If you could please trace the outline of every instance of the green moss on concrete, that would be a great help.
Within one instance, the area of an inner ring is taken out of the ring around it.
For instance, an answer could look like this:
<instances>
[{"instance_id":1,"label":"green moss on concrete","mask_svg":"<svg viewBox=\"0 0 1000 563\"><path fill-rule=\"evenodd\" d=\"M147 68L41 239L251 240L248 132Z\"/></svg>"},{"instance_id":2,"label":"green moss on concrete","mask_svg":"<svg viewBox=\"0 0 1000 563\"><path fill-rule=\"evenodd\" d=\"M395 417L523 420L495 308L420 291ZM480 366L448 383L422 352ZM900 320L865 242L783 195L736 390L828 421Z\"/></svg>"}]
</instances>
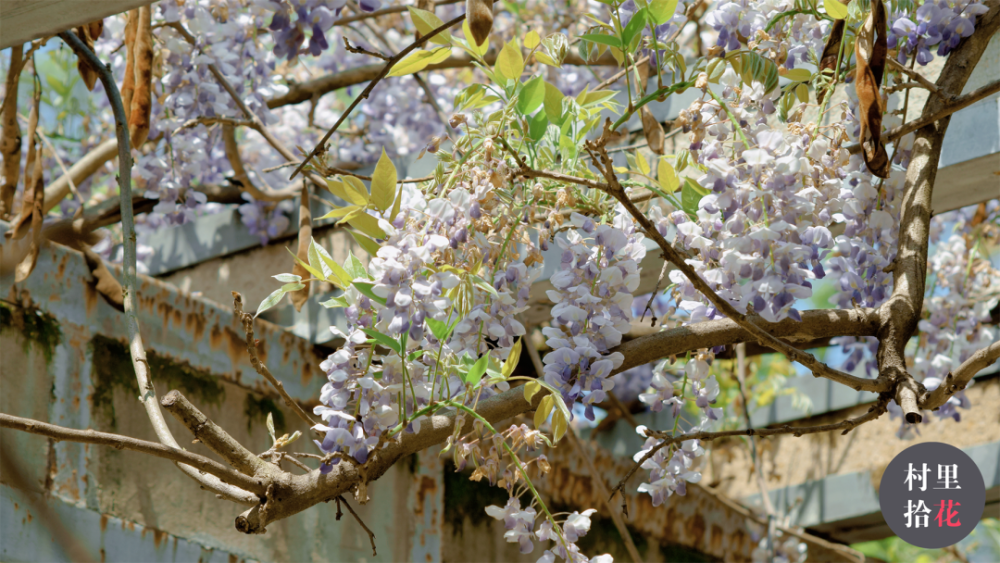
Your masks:
<instances>
[{"instance_id":1,"label":"green moss on concrete","mask_svg":"<svg viewBox=\"0 0 1000 563\"><path fill-rule=\"evenodd\" d=\"M98 335L91 342L93 365L92 375L93 393L91 399L94 410L105 418L112 428L116 427L113 398L116 390L124 390L130 397L139 397L139 392L128 348L124 343ZM147 359L158 396L174 389L179 390L196 404L220 406L225 398L224 385L215 377L168 358L160 356L152 351L147 351Z\"/></svg>"},{"instance_id":2,"label":"green moss on concrete","mask_svg":"<svg viewBox=\"0 0 1000 563\"><path fill-rule=\"evenodd\" d=\"M283 413L276 403L270 398L266 397L258 398L251 393L248 393L245 401L245 414L247 418L247 432L251 434L254 421L266 427L267 414L271 412L277 438L286 433L286 422Z\"/></svg>"},{"instance_id":3,"label":"green moss on concrete","mask_svg":"<svg viewBox=\"0 0 1000 563\"><path fill-rule=\"evenodd\" d=\"M0 330L18 332L24 340L24 350L26 354L31 346L38 345L47 362L51 362L55 348L61 342L62 334L59 324L53 317L39 310L24 309L4 302L0 302Z\"/></svg>"}]
</instances>

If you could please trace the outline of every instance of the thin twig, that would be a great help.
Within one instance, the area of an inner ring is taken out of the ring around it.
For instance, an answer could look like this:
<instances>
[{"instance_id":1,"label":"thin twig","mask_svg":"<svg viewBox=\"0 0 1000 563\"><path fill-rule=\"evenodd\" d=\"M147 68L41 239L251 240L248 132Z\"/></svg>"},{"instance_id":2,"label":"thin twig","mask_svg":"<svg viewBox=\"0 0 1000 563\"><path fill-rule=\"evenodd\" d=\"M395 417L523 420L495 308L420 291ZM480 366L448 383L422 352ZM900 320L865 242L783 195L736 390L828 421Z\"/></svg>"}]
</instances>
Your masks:
<instances>
[{"instance_id":1,"label":"thin twig","mask_svg":"<svg viewBox=\"0 0 1000 563\"><path fill-rule=\"evenodd\" d=\"M232 291L234 302L234 315L240 320L245 332L247 349L249 354L251 363L257 372L263 377L276 389L286 405L301 419L308 424L310 428L319 424L310 417L294 399L289 396L282 383L276 379L266 366L259 358L256 351L256 342L254 337L253 316L243 311L243 303L241 294Z\"/></svg>"},{"instance_id":2,"label":"thin twig","mask_svg":"<svg viewBox=\"0 0 1000 563\"><path fill-rule=\"evenodd\" d=\"M110 70L74 32L62 32L58 36L96 70L106 92L114 114L119 162L118 181L120 193L120 206L124 253L122 273L124 278L123 289L123 304L129 342L129 350L140 393L140 398L159 440L166 446L179 449L179 445L166 424L152 382L151 375L140 333L136 307L138 297L137 278L136 234L132 204L131 177L132 158L127 122L119 90ZM258 502L257 495L204 474L193 467L181 464L179 468L207 488L234 502L253 505Z\"/></svg>"},{"instance_id":3,"label":"thin twig","mask_svg":"<svg viewBox=\"0 0 1000 563\"><path fill-rule=\"evenodd\" d=\"M341 503L346 506L348 510L351 514L365 531L368 534L373 552L373 556L377 556L375 540L375 535L366 525L347 500L342 496L338 496L337 499L339 509Z\"/></svg>"},{"instance_id":4,"label":"thin twig","mask_svg":"<svg viewBox=\"0 0 1000 563\"><path fill-rule=\"evenodd\" d=\"M116 434L96 431L91 429L83 430L68 428L31 419L0 413L0 427L8 428L48 437L54 440L110 446L120 450L124 449L146 454L180 463L212 475L225 482L231 483L244 489L260 493L264 493L264 488L258 481L206 457L175 447Z\"/></svg>"},{"instance_id":5,"label":"thin twig","mask_svg":"<svg viewBox=\"0 0 1000 563\"><path fill-rule=\"evenodd\" d=\"M769 436L791 434L798 438L804 435L843 429L842 434L847 434L857 426L876 419L886 411L887 399L883 397L864 414L858 417L831 424L801 427L792 427L787 424L777 428L731 430L714 432L697 432L672 436L669 432L648 430L645 435L663 440L641 458L635 462L626 475L611 492L611 497L618 493L646 460L650 459L658 450L675 443L690 440L696 440L709 441L721 438L740 436Z\"/></svg>"},{"instance_id":6,"label":"thin twig","mask_svg":"<svg viewBox=\"0 0 1000 563\"><path fill-rule=\"evenodd\" d=\"M900 63L893 57L887 57L886 60L890 66L913 79L923 87L935 94L944 98L948 98L935 84L918 72Z\"/></svg>"},{"instance_id":7,"label":"thin twig","mask_svg":"<svg viewBox=\"0 0 1000 563\"><path fill-rule=\"evenodd\" d=\"M185 129L193 128L199 125L206 125L225 124L238 127L246 127L255 128L255 124L250 121L241 120L225 117L197 117L187 121L175 129L172 133L174 135Z\"/></svg>"},{"instance_id":8,"label":"thin twig","mask_svg":"<svg viewBox=\"0 0 1000 563\"><path fill-rule=\"evenodd\" d=\"M58 153L55 147L48 137L42 132L41 128L36 128L35 133L41 138L52 154L63 173L67 178L70 190L78 201L80 205L80 210L82 210L85 203L75 183L70 175L66 166L63 160ZM19 114L18 117L27 122L27 118Z\"/></svg>"},{"instance_id":9,"label":"thin twig","mask_svg":"<svg viewBox=\"0 0 1000 563\"><path fill-rule=\"evenodd\" d=\"M884 132L882 136L885 142L892 142L907 134L922 128L950 115L1000 91L1000 81L994 81L966 95L956 98L950 103L939 110L929 115L925 115L913 121L898 126ZM861 150L861 145L856 143L843 147L851 154L858 154Z\"/></svg>"},{"instance_id":10,"label":"thin twig","mask_svg":"<svg viewBox=\"0 0 1000 563\"><path fill-rule=\"evenodd\" d=\"M461 22L465 19L465 14L461 15L447 22L412 43L390 59L379 74L354 100L351 104L340 116L337 121L327 132L314 148L293 172L289 179L294 178L302 169L321 149L362 100L367 98L378 83L388 75L393 66L414 50L435 36Z\"/></svg>"},{"instance_id":11,"label":"thin twig","mask_svg":"<svg viewBox=\"0 0 1000 563\"><path fill-rule=\"evenodd\" d=\"M649 54L637 60L631 65L615 74L594 88L594 90L600 90L615 83L623 76L624 76L635 67L641 64L649 63L650 58Z\"/></svg>"}]
</instances>

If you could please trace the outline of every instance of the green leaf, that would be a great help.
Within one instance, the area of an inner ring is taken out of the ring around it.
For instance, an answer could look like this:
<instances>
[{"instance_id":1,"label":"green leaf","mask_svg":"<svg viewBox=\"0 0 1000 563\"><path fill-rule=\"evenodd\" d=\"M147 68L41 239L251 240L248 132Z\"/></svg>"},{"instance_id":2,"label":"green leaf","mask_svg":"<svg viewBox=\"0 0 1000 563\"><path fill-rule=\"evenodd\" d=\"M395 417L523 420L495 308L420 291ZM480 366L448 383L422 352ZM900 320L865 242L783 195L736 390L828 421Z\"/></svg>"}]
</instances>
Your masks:
<instances>
[{"instance_id":1,"label":"green leaf","mask_svg":"<svg viewBox=\"0 0 1000 563\"><path fill-rule=\"evenodd\" d=\"M362 328L363 332L373 339L376 342L394 351L398 354L400 353L402 349L398 341L373 329Z\"/></svg>"},{"instance_id":2,"label":"green leaf","mask_svg":"<svg viewBox=\"0 0 1000 563\"><path fill-rule=\"evenodd\" d=\"M561 123L563 112L563 104L564 94L554 85L548 82L545 82L544 102L545 112L551 122L558 124Z\"/></svg>"},{"instance_id":3,"label":"green leaf","mask_svg":"<svg viewBox=\"0 0 1000 563\"><path fill-rule=\"evenodd\" d=\"M361 206L356 205L352 205L333 210L317 219L320 220L330 218L337 218L346 216L362 208Z\"/></svg>"},{"instance_id":4,"label":"green leaf","mask_svg":"<svg viewBox=\"0 0 1000 563\"><path fill-rule=\"evenodd\" d=\"M594 90L596 91L588 92L582 96L578 96L577 102L584 107L588 107L602 103L613 98L618 92L611 90Z\"/></svg>"},{"instance_id":5,"label":"green leaf","mask_svg":"<svg viewBox=\"0 0 1000 563\"><path fill-rule=\"evenodd\" d=\"M650 17L657 26L662 25L674 17L679 0L653 0L648 7Z\"/></svg>"},{"instance_id":6,"label":"green leaf","mask_svg":"<svg viewBox=\"0 0 1000 563\"><path fill-rule=\"evenodd\" d=\"M539 62L557 68L561 67L561 64L553 59L545 53L537 50L534 54L535 59Z\"/></svg>"},{"instance_id":7,"label":"green leaf","mask_svg":"<svg viewBox=\"0 0 1000 563\"><path fill-rule=\"evenodd\" d=\"M848 10L847 6L835 0L823 0L824 7L828 15L837 20L845 19L848 14Z\"/></svg>"},{"instance_id":8,"label":"green leaf","mask_svg":"<svg viewBox=\"0 0 1000 563\"><path fill-rule=\"evenodd\" d=\"M803 103L809 103L809 92L808 85L804 83L799 83L795 90L795 94L799 101Z\"/></svg>"},{"instance_id":9,"label":"green leaf","mask_svg":"<svg viewBox=\"0 0 1000 563\"><path fill-rule=\"evenodd\" d=\"M529 139L536 142L541 140L544 136L548 128L549 120L545 111L539 111L533 116L528 118L528 123L529 127L528 134Z\"/></svg>"},{"instance_id":10,"label":"green leaf","mask_svg":"<svg viewBox=\"0 0 1000 563\"><path fill-rule=\"evenodd\" d=\"M470 275L470 278L474 285L484 291L490 294L494 299L498 299L499 295L496 289L482 278L478 276L474 275Z\"/></svg>"},{"instance_id":11,"label":"green leaf","mask_svg":"<svg viewBox=\"0 0 1000 563\"><path fill-rule=\"evenodd\" d=\"M350 306L350 303L342 296L331 297L329 300L319 303L324 307L329 309L334 308L345 308Z\"/></svg>"},{"instance_id":12,"label":"green leaf","mask_svg":"<svg viewBox=\"0 0 1000 563\"><path fill-rule=\"evenodd\" d=\"M385 239L386 235L379 225L376 218L366 213L360 213L353 217L345 218L347 222L367 235L375 239Z\"/></svg>"},{"instance_id":13,"label":"green leaf","mask_svg":"<svg viewBox=\"0 0 1000 563\"><path fill-rule=\"evenodd\" d=\"M361 293L370 299L384 306L386 305L386 299L378 296L372 291L374 284L362 282L358 282L354 281L352 285Z\"/></svg>"},{"instance_id":14,"label":"green leaf","mask_svg":"<svg viewBox=\"0 0 1000 563\"><path fill-rule=\"evenodd\" d=\"M392 206L396 195L397 170L392 162L387 156L384 147L381 156L376 166L372 176L371 189L371 198L372 202L380 211L384 212Z\"/></svg>"},{"instance_id":15,"label":"green leaf","mask_svg":"<svg viewBox=\"0 0 1000 563\"><path fill-rule=\"evenodd\" d=\"M507 378L511 376L520 359L523 342L525 338L521 337L513 345L507 359L504 363L501 372L504 377Z\"/></svg>"},{"instance_id":16,"label":"green leaf","mask_svg":"<svg viewBox=\"0 0 1000 563\"><path fill-rule=\"evenodd\" d=\"M550 394L542 398L535 412L533 419L535 428L537 429L541 427L548 418L555 406L554 397Z\"/></svg>"},{"instance_id":17,"label":"green leaf","mask_svg":"<svg viewBox=\"0 0 1000 563\"><path fill-rule=\"evenodd\" d=\"M428 351L426 350L416 350L407 355L407 359L408 361L412 361L418 358Z\"/></svg>"},{"instance_id":18,"label":"green leaf","mask_svg":"<svg viewBox=\"0 0 1000 563\"><path fill-rule=\"evenodd\" d=\"M545 96L545 82L541 76L537 76L524 84L519 96L517 103L517 110L523 115L529 115L539 108L543 104Z\"/></svg>"},{"instance_id":19,"label":"green leaf","mask_svg":"<svg viewBox=\"0 0 1000 563\"><path fill-rule=\"evenodd\" d=\"M349 231L357 243L371 256L375 256L380 248L380 245L369 237L354 231Z\"/></svg>"},{"instance_id":20,"label":"green leaf","mask_svg":"<svg viewBox=\"0 0 1000 563\"><path fill-rule=\"evenodd\" d=\"M401 202L403 195L403 184L399 184L398 189L392 209L388 218L390 222L394 221L400 211L401 206Z\"/></svg>"},{"instance_id":21,"label":"green leaf","mask_svg":"<svg viewBox=\"0 0 1000 563\"><path fill-rule=\"evenodd\" d=\"M362 262L349 250L347 259L344 264L345 269L353 275L352 279L356 279L360 278L371 279L371 276L369 275Z\"/></svg>"},{"instance_id":22,"label":"green leaf","mask_svg":"<svg viewBox=\"0 0 1000 563\"><path fill-rule=\"evenodd\" d=\"M331 179L327 179L327 189L335 196L339 198L344 201L349 201L343 182Z\"/></svg>"},{"instance_id":23,"label":"green leaf","mask_svg":"<svg viewBox=\"0 0 1000 563\"><path fill-rule=\"evenodd\" d=\"M350 284L352 280L350 275L330 256L322 245L316 244L316 251L319 257L332 274L326 278L342 289L346 289Z\"/></svg>"},{"instance_id":24,"label":"green leaf","mask_svg":"<svg viewBox=\"0 0 1000 563\"><path fill-rule=\"evenodd\" d=\"M665 193L674 193L680 186L680 184L673 166L667 161L667 157L660 157L660 161L658 167L658 182Z\"/></svg>"},{"instance_id":25,"label":"green leaf","mask_svg":"<svg viewBox=\"0 0 1000 563\"><path fill-rule=\"evenodd\" d=\"M524 38L524 44L525 48L529 49L533 49L540 44L540 36L536 31L532 30L527 33Z\"/></svg>"},{"instance_id":26,"label":"green leaf","mask_svg":"<svg viewBox=\"0 0 1000 563\"><path fill-rule=\"evenodd\" d=\"M328 280L332 273L328 266L321 259L318 253L316 244L314 239L311 238L309 247L307 251L307 256L311 267L321 273L320 279L324 280Z\"/></svg>"},{"instance_id":27,"label":"green leaf","mask_svg":"<svg viewBox=\"0 0 1000 563\"><path fill-rule=\"evenodd\" d=\"M297 283L301 282L301 277L297 275L286 273L281 274L272 276L276 280L283 283Z\"/></svg>"},{"instance_id":28,"label":"green leaf","mask_svg":"<svg viewBox=\"0 0 1000 563\"><path fill-rule=\"evenodd\" d=\"M357 206L364 206L368 204L369 200L369 195L367 190L361 180L353 176L342 176L343 180L344 190L347 201Z\"/></svg>"},{"instance_id":29,"label":"green leaf","mask_svg":"<svg viewBox=\"0 0 1000 563\"><path fill-rule=\"evenodd\" d=\"M419 32L423 35L427 35L438 27L442 26L444 22L432 12L409 6L408 6L411 16L412 21ZM452 40L450 32L445 30L430 39L431 42L446 45L450 45Z\"/></svg>"},{"instance_id":30,"label":"green leaf","mask_svg":"<svg viewBox=\"0 0 1000 563\"><path fill-rule=\"evenodd\" d=\"M463 32L468 44L470 50L481 57L485 55L489 48L489 37L487 37L481 45L475 45L475 39L474 39L467 19L463 21Z\"/></svg>"},{"instance_id":31,"label":"green leaf","mask_svg":"<svg viewBox=\"0 0 1000 563\"><path fill-rule=\"evenodd\" d=\"M314 268L309 264L304 262L294 253L286 247L286 249L293 257L296 263L297 263L309 272L314 278L318 279L325 280L325 278L322 273L322 272Z\"/></svg>"},{"instance_id":32,"label":"green leaf","mask_svg":"<svg viewBox=\"0 0 1000 563\"><path fill-rule=\"evenodd\" d=\"M447 59L451 53L451 47L441 47L433 50L416 50L412 52L403 59L393 66L388 76L404 76L418 72L433 64L439 63ZM435 36L431 41L436 39L440 36Z\"/></svg>"},{"instance_id":33,"label":"green leaf","mask_svg":"<svg viewBox=\"0 0 1000 563\"><path fill-rule=\"evenodd\" d=\"M796 82L802 82L809 81L812 77L812 72L806 69L802 68L793 68L795 69L788 70L783 76L791 81Z\"/></svg>"},{"instance_id":34,"label":"green leaf","mask_svg":"<svg viewBox=\"0 0 1000 563\"><path fill-rule=\"evenodd\" d=\"M442 342L447 341L456 325L456 323L448 325L444 322L427 317L425 320L432 333L438 341Z\"/></svg>"},{"instance_id":35,"label":"green leaf","mask_svg":"<svg viewBox=\"0 0 1000 563\"><path fill-rule=\"evenodd\" d=\"M630 52L633 40L642 30L646 24L648 11L645 7L634 14L625 28L622 33L623 37L622 45L629 47Z\"/></svg>"},{"instance_id":36,"label":"green leaf","mask_svg":"<svg viewBox=\"0 0 1000 563\"><path fill-rule=\"evenodd\" d=\"M644 175L649 175L651 171L650 165L646 159L641 152L642 151L637 150L635 154L635 159L637 167L640 173Z\"/></svg>"},{"instance_id":37,"label":"green leaf","mask_svg":"<svg viewBox=\"0 0 1000 563\"><path fill-rule=\"evenodd\" d=\"M577 147L575 142L567 135L564 134L560 136L559 146L560 152L564 161L567 161L575 159L577 154Z\"/></svg>"},{"instance_id":38,"label":"green leaf","mask_svg":"<svg viewBox=\"0 0 1000 563\"><path fill-rule=\"evenodd\" d=\"M518 80L523 72L524 66L523 58L520 49L517 45L516 41L512 40L505 45L499 54L495 66L495 70L499 72L504 78Z\"/></svg>"},{"instance_id":39,"label":"green leaf","mask_svg":"<svg viewBox=\"0 0 1000 563\"><path fill-rule=\"evenodd\" d=\"M621 49L621 42L619 38L611 35L593 33L591 34L585 34L580 36L580 38L594 43L597 43Z\"/></svg>"},{"instance_id":40,"label":"green leaf","mask_svg":"<svg viewBox=\"0 0 1000 563\"><path fill-rule=\"evenodd\" d=\"M707 194L707 191L690 178L686 178L685 183L682 189L682 194L681 201L683 210L691 216L695 217L699 208L699 203L703 196Z\"/></svg>"},{"instance_id":41,"label":"green leaf","mask_svg":"<svg viewBox=\"0 0 1000 563\"><path fill-rule=\"evenodd\" d=\"M260 304L254 316L255 318L265 311L276 305L281 299L286 291L283 285L283 287L276 290L266 297Z\"/></svg>"},{"instance_id":42,"label":"green leaf","mask_svg":"<svg viewBox=\"0 0 1000 563\"><path fill-rule=\"evenodd\" d=\"M467 384L474 385L479 382L482 377L486 372L487 367L489 360L489 352L480 357L469 370L469 371L462 375L462 380Z\"/></svg>"}]
</instances>

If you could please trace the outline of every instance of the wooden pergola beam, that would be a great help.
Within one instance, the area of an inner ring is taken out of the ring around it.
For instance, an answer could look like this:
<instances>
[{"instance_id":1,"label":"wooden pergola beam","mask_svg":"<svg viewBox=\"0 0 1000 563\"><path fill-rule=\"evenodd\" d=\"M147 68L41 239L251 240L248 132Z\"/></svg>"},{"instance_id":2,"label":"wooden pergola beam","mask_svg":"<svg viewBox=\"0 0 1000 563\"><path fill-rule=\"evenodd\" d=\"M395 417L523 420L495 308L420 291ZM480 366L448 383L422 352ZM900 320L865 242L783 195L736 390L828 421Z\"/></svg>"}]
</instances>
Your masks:
<instances>
[{"instance_id":1,"label":"wooden pergola beam","mask_svg":"<svg viewBox=\"0 0 1000 563\"><path fill-rule=\"evenodd\" d=\"M0 50L39 38L52 35L89 22L127 11L140 6L151 4L154 0L0 0Z\"/></svg>"}]
</instances>

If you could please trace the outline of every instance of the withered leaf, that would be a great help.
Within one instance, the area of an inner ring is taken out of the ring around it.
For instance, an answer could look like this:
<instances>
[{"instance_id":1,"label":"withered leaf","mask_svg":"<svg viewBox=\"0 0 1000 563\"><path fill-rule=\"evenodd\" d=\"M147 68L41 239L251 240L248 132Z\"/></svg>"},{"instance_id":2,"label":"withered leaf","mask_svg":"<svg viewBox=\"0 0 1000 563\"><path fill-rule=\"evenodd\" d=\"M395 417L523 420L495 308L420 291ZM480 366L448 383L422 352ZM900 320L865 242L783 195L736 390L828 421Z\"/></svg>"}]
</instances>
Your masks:
<instances>
[{"instance_id":1,"label":"withered leaf","mask_svg":"<svg viewBox=\"0 0 1000 563\"><path fill-rule=\"evenodd\" d=\"M308 251L312 238L312 220L309 202L309 183L304 183L300 197L298 245L296 255L301 263L309 263ZM289 292L290 299L297 312L309 298L310 282L302 281L304 287L300 290ZM312 276L297 260L293 267L292 274L300 276L302 280L307 280Z\"/></svg>"},{"instance_id":2,"label":"withered leaf","mask_svg":"<svg viewBox=\"0 0 1000 563\"><path fill-rule=\"evenodd\" d=\"M643 106L640 111L644 134L649 148L653 152L659 155L665 154L663 148L665 137L663 128L647 107Z\"/></svg>"},{"instance_id":3,"label":"withered leaf","mask_svg":"<svg viewBox=\"0 0 1000 563\"><path fill-rule=\"evenodd\" d=\"M886 18L885 8L880 0L874 0L868 18L859 30L856 45L857 68L856 73L856 88L859 101L860 124L861 128L860 139L863 157L868 168L874 176L887 179L890 169L890 162L881 135L884 108L880 90L887 55Z\"/></svg>"},{"instance_id":4,"label":"withered leaf","mask_svg":"<svg viewBox=\"0 0 1000 563\"><path fill-rule=\"evenodd\" d=\"M133 61L133 82L134 90L132 94L128 113L129 133L132 146L137 149L144 143L149 132L152 96L151 86L153 69L153 42L151 26L151 7L143 6L137 10L138 14L134 42L132 47Z\"/></svg>"},{"instance_id":5,"label":"withered leaf","mask_svg":"<svg viewBox=\"0 0 1000 563\"><path fill-rule=\"evenodd\" d=\"M20 175L21 155L21 147L22 141L20 127L17 120L17 94L5 96L0 114L2 125L0 132L0 152L3 156L3 182L0 188L0 219L6 220L10 215ZM23 60L23 46L19 45L11 48L11 57L7 75L5 92L16 92L21 71L24 65Z\"/></svg>"},{"instance_id":6,"label":"withered leaf","mask_svg":"<svg viewBox=\"0 0 1000 563\"><path fill-rule=\"evenodd\" d=\"M97 20L75 28L75 33L88 48L93 50L95 41L103 33L103 20ZM98 78L98 71L83 57L78 55L78 70L88 90L93 90Z\"/></svg>"},{"instance_id":7,"label":"withered leaf","mask_svg":"<svg viewBox=\"0 0 1000 563\"><path fill-rule=\"evenodd\" d=\"M833 72L837 71L837 60L840 53L841 45L845 24L845 20L835 20L821 56L820 65L820 72L827 70ZM817 102L821 107L826 94L826 89L822 88L817 90Z\"/></svg>"}]
</instances>

